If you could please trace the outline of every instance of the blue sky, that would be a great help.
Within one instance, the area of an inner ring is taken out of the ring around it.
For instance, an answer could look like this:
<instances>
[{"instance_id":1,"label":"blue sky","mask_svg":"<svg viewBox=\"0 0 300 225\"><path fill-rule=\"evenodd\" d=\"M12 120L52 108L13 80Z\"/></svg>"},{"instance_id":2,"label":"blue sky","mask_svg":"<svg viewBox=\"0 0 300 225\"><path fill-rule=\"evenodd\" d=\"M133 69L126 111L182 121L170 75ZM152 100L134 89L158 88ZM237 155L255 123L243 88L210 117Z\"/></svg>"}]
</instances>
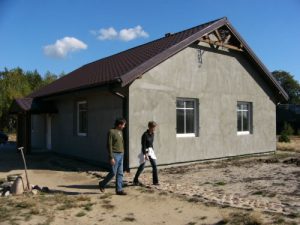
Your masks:
<instances>
[{"instance_id":1,"label":"blue sky","mask_svg":"<svg viewBox=\"0 0 300 225\"><path fill-rule=\"evenodd\" d=\"M290 72L300 82L300 0L216 0L212 1L202 0L153 0L149 1L137 0L111 0L107 1L89 0L0 0L0 70L6 68L11 69L18 66L27 71L36 69L43 75L48 71L58 74L62 72L68 73L85 64L161 37L167 32L176 32L213 20L226 16L256 54L270 71L283 70Z\"/></svg>"}]
</instances>

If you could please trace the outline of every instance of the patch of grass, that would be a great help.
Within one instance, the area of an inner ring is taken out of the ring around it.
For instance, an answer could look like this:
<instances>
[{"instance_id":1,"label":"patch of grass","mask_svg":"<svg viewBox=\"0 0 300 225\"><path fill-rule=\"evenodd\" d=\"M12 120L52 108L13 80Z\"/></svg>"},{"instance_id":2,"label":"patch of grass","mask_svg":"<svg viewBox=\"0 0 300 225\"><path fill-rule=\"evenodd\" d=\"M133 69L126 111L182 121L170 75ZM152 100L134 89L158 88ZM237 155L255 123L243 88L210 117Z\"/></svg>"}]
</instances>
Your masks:
<instances>
[{"instance_id":1,"label":"patch of grass","mask_svg":"<svg viewBox=\"0 0 300 225\"><path fill-rule=\"evenodd\" d=\"M103 200L104 205L105 204L107 204L111 203L111 200Z\"/></svg>"},{"instance_id":2,"label":"patch of grass","mask_svg":"<svg viewBox=\"0 0 300 225\"><path fill-rule=\"evenodd\" d=\"M274 224L285 224L285 219L282 217L276 217L273 221Z\"/></svg>"},{"instance_id":3,"label":"patch of grass","mask_svg":"<svg viewBox=\"0 0 300 225\"><path fill-rule=\"evenodd\" d=\"M137 220L133 217L126 217L122 219L122 221L127 222L133 222Z\"/></svg>"},{"instance_id":4,"label":"patch of grass","mask_svg":"<svg viewBox=\"0 0 300 225\"><path fill-rule=\"evenodd\" d=\"M102 208L104 208L108 210L112 210L116 207L114 205L108 204L104 204L103 203Z\"/></svg>"},{"instance_id":5,"label":"patch of grass","mask_svg":"<svg viewBox=\"0 0 300 225\"><path fill-rule=\"evenodd\" d=\"M256 191L251 194L253 195L263 195L265 193L262 191Z\"/></svg>"},{"instance_id":6,"label":"patch of grass","mask_svg":"<svg viewBox=\"0 0 300 225\"><path fill-rule=\"evenodd\" d=\"M16 208L20 208L25 209L30 208L36 205L32 202L28 201L23 201L21 202L17 202L15 205Z\"/></svg>"},{"instance_id":7,"label":"patch of grass","mask_svg":"<svg viewBox=\"0 0 300 225\"><path fill-rule=\"evenodd\" d=\"M37 225L49 225L53 222L54 218L54 216L51 212L51 215L48 215L46 221L42 223L38 223Z\"/></svg>"},{"instance_id":8,"label":"patch of grass","mask_svg":"<svg viewBox=\"0 0 300 225\"><path fill-rule=\"evenodd\" d=\"M25 213L21 215L23 216L25 221L27 221L31 220L32 216L30 213Z\"/></svg>"},{"instance_id":9,"label":"patch of grass","mask_svg":"<svg viewBox=\"0 0 300 225\"><path fill-rule=\"evenodd\" d=\"M254 213L249 214L247 213L238 213L234 212L236 213L230 213L228 217L223 220L226 221L232 225L241 225L239 224L246 225L261 225L263 224L261 219L259 215L260 214Z\"/></svg>"},{"instance_id":10,"label":"patch of grass","mask_svg":"<svg viewBox=\"0 0 300 225\"><path fill-rule=\"evenodd\" d=\"M10 222L10 225L19 225L19 223L15 222L19 220L15 219L12 219L8 222Z\"/></svg>"},{"instance_id":11,"label":"patch of grass","mask_svg":"<svg viewBox=\"0 0 300 225\"><path fill-rule=\"evenodd\" d=\"M289 214L288 213L288 217L294 219L295 218L299 218L300 217L300 213L293 212Z\"/></svg>"},{"instance_id":12,"label":"patch of grass","mask_svg":"<svg viewBox=\"0 0 300 225\"><path fill-rule=\"evenodd\" d=\"M78 206L77 201L86 201L82 199L86 199L86 198L80 197L71 197L66 195L62 195L60 194L55 196L51 199L54 201L54 205L60 205L56 208L59 210L64 210L79 207L79 204ZM88 201L91 199L87 197ZM81 200L78 200L79 199Z\"/></svg>"},{"instance_id":13,"label":"patch of grass","mask_svg":"<svg viewBox=\"0 0 300 225\"><path fill-rule=\"evenodd\" d=\"M195 225L197 223L195 222L190 222L186 225Z\"/></svg>"},{"instance_id":14,"label":"patch of grass","mask_svg":"<svg viewBox=\"0 0 300 225\"><path fill-rule=\"evenodd\" d=\"M226 185L226 182L222 181L217 181L219 182L214 183L214 186L222 186Z\"/></svg>"},{"instance_id":15,"label":"patch of grass","mask_svg":"<svg viewBox=\"0 0 300 225\"><path fill-rule=\"evenodd\" d=\"M91 203L88 203L84 205L83 206L84 210L89 211L93 210L92 209L92 206L95 204Z\"/></svg>"},{"instance_id":16,"label":"patch of grass","mask_svg":"<svg viewBox=\"0 0 300 225\"><path fill-rule=\"evenodd\" d=\"M86 215L86 213L82 211L78 213L74 216L78 217L81 217Z\"/></svg>"},{"instance_id":17,"label":"patch of grass","mask_svg":"<svg viewBox=\"0 0 300 225\"><path fill-rule=\"evenodd\" d=\"M99 198L102 199L111 198L112 196L112 194L108 193L105 194L100 196Z\"/></svg>"},{"instance_id":18,"label":"patch of grass","mask_svg":"<svg viewBox=\"0 0 300 225\"><path fill-rule=\"evenodd\" d=\"M9 210L4 206L1 204L0 211L0 222L1 222L5 221L10 218L10 214L11 216L10 210Z\"/></svg>"},{"instance_id":19,"label":"patch of grass","mask_svg":"<svg viewBox=\"0 0 300 225\"><path fill-rule=\"evenodd\" d=\"M276 193L272 192L270 192L266 194L266 197L275 197L276 195Z\"/></svg>"},{"instance_id":20,"label":"patch of grass","mask_svg":"<svg viewBox=\"0 0 300 225\"><path fill-rule=\"evenodd\" d=\"M76 201L91 201L91 198L88 196L82 195L80 195L76 197Z\"/></svg>"},{"instance_id":21,"label":"patch of grass","mask_svg":"<svg viewBox=\"0 0 300 225\"><path fill-rule=\"evenodd\" d=\"M155 192L153 189L147 188L141 188L143 187L139 188L139 191L142 193L151 193L151 194Z\"/></svg>"},{"instance_id":22,"label":"patch of grass","mask_svg":"<svg viewBox=\"0 0 300 225\"><path fill-rule=\"evenodd\" d=\"M169 193L165 191L161 191L160 193L159 191L159 195L163 196L167 196L168 194Z\"/></svg>"},{"instance_id":23,"label":"patch of grass","mask_svg":"<svg viewBox=\"0 0 300 225\"><path fill-rule=\"evenodd\" d=\"M58 206L57 209L60 210L65 210L78 207L78 206L75 202L70 200L66 200L65 202L61 203L62 204Z\"/></svg>"},{"instance_id":24,"label":"patch of grass","mask_svg":"<svg viewBox=\"0 0 300 225\"><path fill-rule=\"evenodd\" d=\"M32 208L29 213L33 215L39 215L40 214L40 210L37 208Z\"/></svg>"},{"instance_id":25,"label":"patch of grass","mask_svg":"<svg viewBox=\"0 0 300 225\"><path fill-rule=\"evenodd\" d=\"M214 224L215 225L224 225L228 223L228 221L224 219L222 220L221 220Z\"/></svg>"},{"instance_id":26,"label":"patch of grass","mask_svg":"<svg viewBox=\"0 0 300 225\"><path fill-rule=\"evenodd\" d=\"M199 202L200 201L199 198L193 197L191 198L190 199L189 197L188 202L196 203L194 202Z\"/></svg>"}]
</instances>

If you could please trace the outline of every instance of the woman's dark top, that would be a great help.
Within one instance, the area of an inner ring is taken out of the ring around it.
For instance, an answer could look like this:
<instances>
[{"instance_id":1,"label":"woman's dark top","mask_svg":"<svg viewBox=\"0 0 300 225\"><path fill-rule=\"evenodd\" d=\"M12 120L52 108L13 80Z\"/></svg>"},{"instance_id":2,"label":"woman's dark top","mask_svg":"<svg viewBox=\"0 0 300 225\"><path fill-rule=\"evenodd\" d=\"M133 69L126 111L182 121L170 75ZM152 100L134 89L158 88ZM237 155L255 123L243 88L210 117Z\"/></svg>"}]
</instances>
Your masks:
<instances>
[{"instance_id":1,"label":"woman's dark top","mask_svg":"<svg viewBox=\"0 0 300 225\"><path fill-rule=\"evenodd\" d=\"M142 150L143 154L146 154L146 150L147 148L152 147L153 149L154 133L150 134L149 130L147 130L147 132L146 130L142 136L141 145L142 143Z\"/></svg>"}]
</instances>

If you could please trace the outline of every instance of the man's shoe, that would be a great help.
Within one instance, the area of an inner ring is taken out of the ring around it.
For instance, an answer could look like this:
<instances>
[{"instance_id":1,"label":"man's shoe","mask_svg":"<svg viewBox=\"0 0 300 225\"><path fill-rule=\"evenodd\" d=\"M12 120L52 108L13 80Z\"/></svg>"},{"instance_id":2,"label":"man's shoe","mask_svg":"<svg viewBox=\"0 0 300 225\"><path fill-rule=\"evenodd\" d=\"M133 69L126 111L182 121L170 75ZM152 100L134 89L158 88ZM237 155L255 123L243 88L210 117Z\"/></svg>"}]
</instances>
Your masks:
<instances>
[{"instance_id":1,"label":"man's shoe","mask_svg":"<svg viewBox=\"0 0 300 225\"><path fill-rule=\"evenodd\" d=\"M153 183L153 185L158 186L161 184L159 183Z\"/></svg>"},{"instance_id":2,"label":"man's shoe","mask_svg":"<svg viewBox=\"0 0 300 225\"><path fill-rule=\"evenodd\" d=\"M123 191L117 191L116 194L119 195L127 195L127 193L122 190Z\"/></svg>"}]
</instances>

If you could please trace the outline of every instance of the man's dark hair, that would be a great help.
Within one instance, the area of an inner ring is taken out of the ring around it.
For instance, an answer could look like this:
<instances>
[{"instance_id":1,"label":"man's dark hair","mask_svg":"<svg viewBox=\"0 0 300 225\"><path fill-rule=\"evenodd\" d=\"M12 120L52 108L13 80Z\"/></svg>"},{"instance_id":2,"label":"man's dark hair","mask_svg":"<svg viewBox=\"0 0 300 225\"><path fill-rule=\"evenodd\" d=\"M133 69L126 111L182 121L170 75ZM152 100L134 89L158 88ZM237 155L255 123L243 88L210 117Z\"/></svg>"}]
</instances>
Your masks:
<instances>
[{"instance_id":1,"label":"man's dark hair","mask_svg":"<svg viewBox=\"0 0 300 225\"><path fill-rule=\"evenodd\" d=\"M123 118L120 118L116 119L115 123L115 127L117 127L122 124L125 124L126 122L127 121Z\"/></svg>"}]
</instances>

